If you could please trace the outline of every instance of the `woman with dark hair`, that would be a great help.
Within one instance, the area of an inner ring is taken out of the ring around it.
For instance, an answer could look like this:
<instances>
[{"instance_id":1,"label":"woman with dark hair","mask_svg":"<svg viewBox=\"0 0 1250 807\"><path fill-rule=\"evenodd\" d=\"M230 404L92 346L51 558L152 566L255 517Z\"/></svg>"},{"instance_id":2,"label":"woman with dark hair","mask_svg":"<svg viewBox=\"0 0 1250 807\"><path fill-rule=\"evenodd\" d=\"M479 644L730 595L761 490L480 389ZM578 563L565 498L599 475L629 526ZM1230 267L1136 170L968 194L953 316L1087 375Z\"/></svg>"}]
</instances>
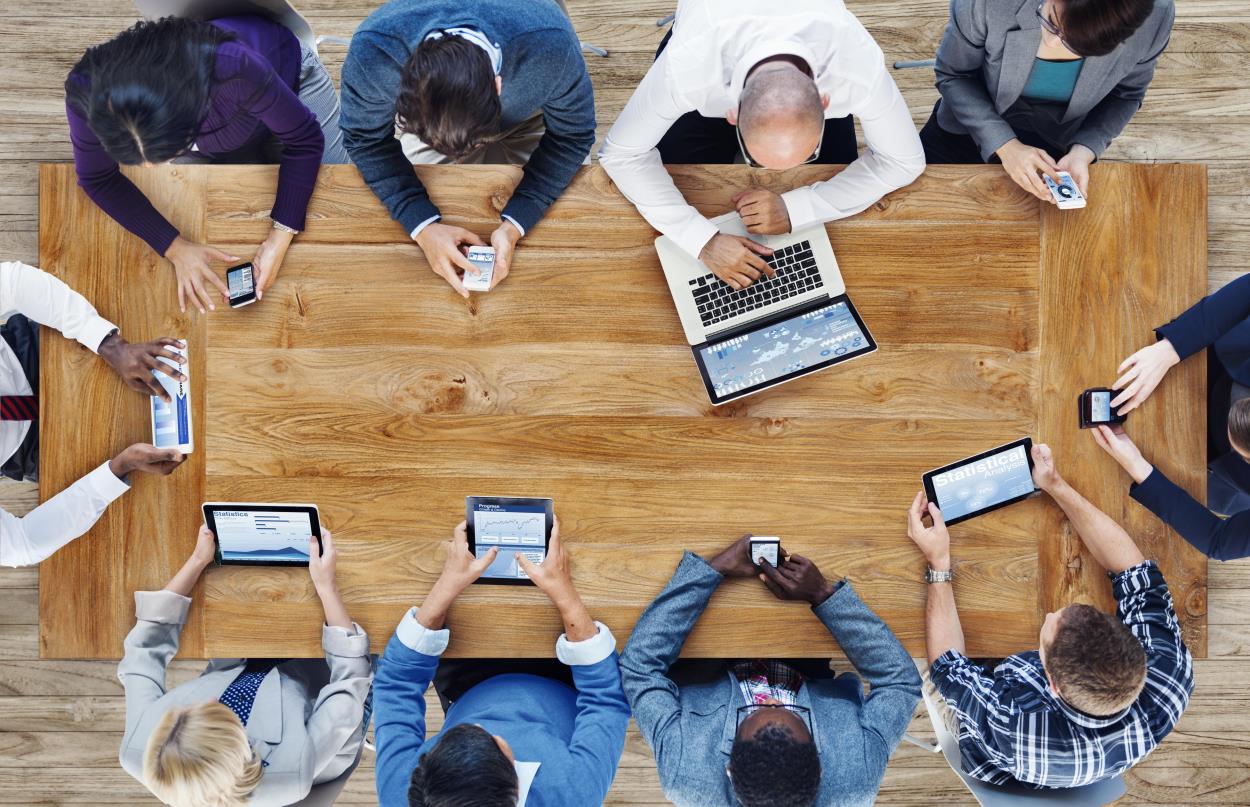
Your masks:
<instances>
[{"instance_id":1,"label":"woman with dark hair","mask_svg":"<svg viewBox=\"0 0 1250 807\"><path fill-rule=\"evenodd\" d=\"M950 18L936 56L936 85L942 95L920 135L929 164L999 163L1019 186L1046 202L1054 202L1041 176L1067 171L1084 194L1088 191L1089 165L1100 156L1140 108L1159 57L1169 41L1175 14L1174 0L951 0Z\"/></svg>"},{"instance_id":2,"label":"woman with dark hair","mask_svg":"<svg viewBox=\"0 0 1250 807\"><path fill-rule=\"evenodd\" d=\"M1099 427L1094 438L1133 478L1130 495L1154 513L1190 543L1212 559L1227 560L1250 556L1250 275L1244 275L1193 306L1171 322L1156 329L1157 342L1133 353L1120 367L1121 376L1113 386L1121 393L1110 402L1123 415L1143 404L1173 365L1207 347L1215 348L1209 359L1209 450L1207 506L1203 506L1148 461L1122 427Z\"/></svg>"},{"instance_id":3,"label":"woman with dark hair","mask_svg":"<svg viewBox=\"0 0 1250 807\"><path fill-rule=\"evenodd\" d=\"M339 128L339 104L333 83L313 51L303 48L294 34L281 24L261 17L244 15L205 22L176 18L140 22L113 39L88 50L66 79L66 105L79 183L97 205L173 264L178 280L180 306L185 312L187 302L211 309L210 283L227 298L225 282L210 268L210 262L239 260L221 251L185 238L120 171L118 165L149 165L174 161L228 163L277 162L281 165L272 213L273 228L253 258L259 297L275 280L292 239L304 228L306 211L321 162L348 163Z\"/></svg>"}]
</instances>

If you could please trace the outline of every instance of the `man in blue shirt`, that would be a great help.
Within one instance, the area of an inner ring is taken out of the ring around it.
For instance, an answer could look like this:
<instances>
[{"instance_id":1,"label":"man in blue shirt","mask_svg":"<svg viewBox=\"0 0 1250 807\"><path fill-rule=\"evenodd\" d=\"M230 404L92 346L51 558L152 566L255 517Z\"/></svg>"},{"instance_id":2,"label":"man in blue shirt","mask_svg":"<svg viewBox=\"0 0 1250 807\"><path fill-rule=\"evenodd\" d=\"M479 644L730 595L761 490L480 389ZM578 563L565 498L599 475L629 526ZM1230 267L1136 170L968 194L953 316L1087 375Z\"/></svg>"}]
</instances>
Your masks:
<instances>
[{"instance_id":1,"label":"man in blue shirt","mask_svg":"<svg viewBox=\"0 0 1250 807\"><path fill-rule=\"evenodd\" d=\"M1055 468L1050 448L1041 444L1033 447L1034 482L1057 502L1092 555L1108 572L1119 610L1115 617L1079 603L1047 615L1040 633L1040 649L1008 657L990 674L967 657L952 588L950 537L938 508L918 493L909 512L909 535L929 561L926 639L931 682L948 709L948 724L959 741L964 774L994 784L1018 783L1039 788L1073 788L1121 774L1151 752L1178 722L1193 689L1192 659L1184 643L1166 583L1154 562L1146 559L1126 532L1066 483ZM923 524L926 513L932 520L931 527Z\"/></svg>"},{"instance_id":2,"label":"man in blue shirt","mask_svg":"<svg viewBox=\"0 0 1250 807\"><path fill-rule=\"evenodd\" d=\"M766 561L753 565L747 535L707 561L687 551L666 588L641 616L621 658L623 681L639 727L654 754L664 795L680 807L867 807L873 803L889 758L905 731L920 696L920 680L914 663L886 624L860 600L848 581L829 582L810 559L780 552L776 568ZM866 698L860 676L848 671L836 676L826 659L717 661L697 672L687 663L675 665L683 644L719 585L729 577L759 578L778 599L807 602L871 688Z\"/></svg>"},{"instance_id":3,"label":"man in blue shirt","mask_svg":"<svg viewBox=\"0 0 1250 807\"><path fill-rule=\"evenodd\" d=\"M442 731L427 739L425 729L425 692L435 677L450 635L445 626L446 616L457 596L493 562L496 549L477 560L469 550L463 521L448 544L444 570L419 609L414 608L402 619L379 664L374 685L377 790L381 807L423 807L427 804L470 803L484 807L577 807L601 804L611 786L624 744L630 712L622 688L614 637L607 627L592 620L573 584L568 560L555 525L546 559L538 566L518 556L527 575L556 604L566 631L556 642L556 656L571 669L573 688L551 676L502 672L507 665L497 667L498 674L466 668L454 678L476 677L481 683L439 691L452 697Z\"/></svg>"}]
</instances>

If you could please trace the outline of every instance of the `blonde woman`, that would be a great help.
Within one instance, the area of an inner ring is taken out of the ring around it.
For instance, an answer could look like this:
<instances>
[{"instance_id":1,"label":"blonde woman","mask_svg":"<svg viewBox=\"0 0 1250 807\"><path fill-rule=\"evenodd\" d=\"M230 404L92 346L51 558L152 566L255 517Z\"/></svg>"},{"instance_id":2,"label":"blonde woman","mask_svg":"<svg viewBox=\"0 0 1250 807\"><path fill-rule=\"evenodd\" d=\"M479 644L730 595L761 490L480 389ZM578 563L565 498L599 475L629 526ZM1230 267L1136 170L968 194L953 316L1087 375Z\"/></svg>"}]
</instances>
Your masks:
<instances>
[{"instance_id":1,"label":"blonde woman","mask_svg":"<svg viewBox=\"0 0 1250 807\"><path fill-rule=\"evenodd\" d=\"M335 581L336 552L330 531L323 531L323 550L311 549L309 572L325 612L322 643L327 658L294 660L214 659L196 680L167 691L166 668L178 650L180 633L191 603L190 596L204 569L214 561L214 534L202 526L192 555L162 591L136 592L137 622L125 641L125 655L118 672L126 694L126 726L120 754L121 765L165 803L176 807L285 806L303 800L315 785L333 780L352 768L363 742L365 705L373 678L367 634L349 618Z\"/></svg>"}]
</instances>

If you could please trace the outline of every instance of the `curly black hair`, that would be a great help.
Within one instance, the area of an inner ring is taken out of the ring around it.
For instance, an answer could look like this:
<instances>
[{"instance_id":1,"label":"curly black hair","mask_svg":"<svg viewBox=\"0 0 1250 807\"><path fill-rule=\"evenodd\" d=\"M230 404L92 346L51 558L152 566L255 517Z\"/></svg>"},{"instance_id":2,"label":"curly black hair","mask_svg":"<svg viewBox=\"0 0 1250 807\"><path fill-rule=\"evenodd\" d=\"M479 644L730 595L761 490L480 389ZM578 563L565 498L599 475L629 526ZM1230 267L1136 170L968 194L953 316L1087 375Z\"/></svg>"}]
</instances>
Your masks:
<instances>
[{"instance_id":1,"label":"curly black hair","mask_svg":"<svg viewBox=\"0 0 1250 807\"><path fill-rule=\"evenodd\" d=\"M731 752L729 770L734 791L743 807L813 807L818 796L822 767L813 741L798 739L790 728L773 724L760 729L751 740L736 739Z\"/></svg>"},{"instance_id":2,"label":"curly black hair","mask_svg":"<svg viewBox=\"0 0 1250 807\"><path fill-rule=\"evenodd\" d=\"M478 725L462 724L444 731L433 748L421 760L412 775L408 796L410 807L515 807L518 797L518 778L513 764L498 746L494 737Z\"/></svg>"}]
</instances>

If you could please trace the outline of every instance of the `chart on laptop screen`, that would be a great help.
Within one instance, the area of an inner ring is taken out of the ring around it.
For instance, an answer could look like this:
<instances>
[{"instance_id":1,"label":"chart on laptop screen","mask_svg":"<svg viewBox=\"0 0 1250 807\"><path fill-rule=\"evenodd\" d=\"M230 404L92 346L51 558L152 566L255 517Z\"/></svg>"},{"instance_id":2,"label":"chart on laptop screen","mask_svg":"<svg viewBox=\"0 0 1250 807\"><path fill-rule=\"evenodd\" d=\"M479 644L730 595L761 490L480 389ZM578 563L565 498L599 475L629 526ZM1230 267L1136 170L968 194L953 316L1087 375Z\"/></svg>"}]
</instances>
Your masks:
<instances>
[{"instance_id":1,"label":"chart on laptop screen","mask_svg":"<svg viewBox=\"0 0 1250 807\"><path fill-rule=\"evenodd\" d=\"M846 302L840 301L781 322L771 327L707 346L700 351L716 395L721 397L746 389L760 386L771 381L857 351L866 347L869 343Z\"/></svg>"}]
</instances>

